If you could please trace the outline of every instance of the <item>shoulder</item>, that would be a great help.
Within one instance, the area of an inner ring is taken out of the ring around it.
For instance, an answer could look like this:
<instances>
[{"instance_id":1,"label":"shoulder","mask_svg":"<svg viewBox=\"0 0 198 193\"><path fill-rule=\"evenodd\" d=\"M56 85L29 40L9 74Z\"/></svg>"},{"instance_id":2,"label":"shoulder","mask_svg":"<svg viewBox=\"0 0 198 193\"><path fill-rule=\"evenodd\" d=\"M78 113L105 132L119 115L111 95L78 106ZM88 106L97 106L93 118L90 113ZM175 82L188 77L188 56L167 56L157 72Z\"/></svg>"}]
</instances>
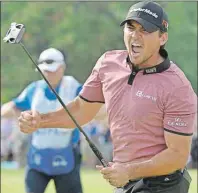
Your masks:
<instances>
[{"instance_id":1,"label":"shoulder","mask_svg":"<svg viewBox=\"0 0 198 193\"><path fill-rule=\"evenodd\" d=\"M95 65L96 70L97 68L100 69L102 67L107 67L109 68L110 66L114 66L115 63L119 64L119 65L125 61L128 55L128 52L125 50L111 50L106 52L101 56L97 62L96 67Z\"/></svg>"},{"instance_id":2,"label":"shoulder","mask_svg":"<svg viewBox=\"0 0 198 193\"><path fill-rule=\"evenodd\" d=\"M128 54L129 53L125 50L110 50L112 51L108 51L104 53L104 59L113 59L126 58Z\"/></svg>"},{"instance_id":3,"label":"shoulder","mask_svg":"<svg viewBox=\"0 0 198 193\"><path fill-rule=\"evenodd\" d=\"M37 85L37 81L33 81L35 82L32 82L26 86L24 90L26 90L28 92L32 92L34 89L35 91L35 89Z\"/></svg>"},{"instance_id":4,"label":"shoulder","mask_svg":"<svg viewBox=\"0 0 198 193\"><path fill-rule=\"evenodd\" d=\"M163 87L167 88L169 91L176 88L181 87L185 85L187 85L191 86L191 84L190 82L184 73L178 66L178 65L171 61L170 63L171 63L170 67L164 72L159 74L160 82L161 82Z\"/></svg>"},{"instance_id":5,"label":"shoulder","mask_svg":"<svg viewBox=\"0 0 198 193\"><path fill-rule=\"evenodd\" d=\"M169 93L173 93L178 96L179 95L184 97L188 95L192 95L194 96L196 95L192 87L191 83L188 79L184 73L179 67L178 65L171 61L171 65L169 69L167 70L165 74L166 74L166 79L165 77L166 83L166 87L168 91L169 89Z\"/></svg>"},{"instance_id":6,"label":"shoulder","mask_svg":"<svg viewBox=\"0 0 198 193\"><path fill-rule=\"evenodd\" d=\"M37 87L43 88L48 84L44 81L46 80L41 79L43 80L39 80L32 83L35 84L32 86Z\"/></svg>"},{"instance_id":7,"label":"shoulder","mask_svg":"<svg viewBox=\"0 0 198 193\"><path fill-rule=\"evenodd\" d=\"M167 71L169 79L171 82L173 86L174 87L178 87L184 85L191 85L190 81L188 79L184 73L179 67L177 64L171 61L171 65L169 69Z\"/></svg>"},{"instance_id":8,"label":"shoulder","mask_svg":"<svg viewBox=\"0 0 198 193\"><path fill-rule=\"evenodd\" d=\"M45 80L41 79L43 80L38 80L33 82L26 87L28 92L30 92L32 94L36 92L41 89L42 90L44 90L47 86L47 82L46 84Z\"/></svg>"},{"instance_id":9,"label":"shoulder","mask_svg":"<svg viewBox=\"0 0 198 193\"><path fill-rule=\"evenodd\" d=\"M33 83L28 84L25 88L18 96L15 101L17 100L17 102L27 100L25 99L31 98L31 95L32 97L35 91L36 86L36 82L31 82Z\"/></svg>"}]
</instances>

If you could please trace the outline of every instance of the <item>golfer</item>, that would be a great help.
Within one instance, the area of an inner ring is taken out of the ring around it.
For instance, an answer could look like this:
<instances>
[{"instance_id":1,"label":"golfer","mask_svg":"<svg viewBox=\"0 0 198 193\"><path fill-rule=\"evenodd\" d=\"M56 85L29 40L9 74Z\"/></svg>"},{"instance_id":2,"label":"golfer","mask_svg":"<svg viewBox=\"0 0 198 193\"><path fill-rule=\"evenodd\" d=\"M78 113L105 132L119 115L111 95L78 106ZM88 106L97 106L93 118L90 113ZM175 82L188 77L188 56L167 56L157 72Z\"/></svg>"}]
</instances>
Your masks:
<instances>
[{"instance_id":1,"label":"golfer","mask_svg":"<svg viewBox=\"0 0 198 193\"><path fill-rule=\"evenodd\" d=\"M88 79L86 81L78 97L67 105L68 108L78 122L82 125L90 121L105 102L113 145L113 162L109 163L110 167L97 166L103 176L112 186L116 187L114 192L141 193L187 193L188 191L191 179L185 167L188 159L194 127L194 121L197 113L196 102L197 98L190 83L178 65L170 60L165 45L168 40L168 31L169 23L167 15L163 9L158 3L148 2L138 2L130 8L125 20L121 23L124 31L124 39L126 50L119 50L109 51L105 53L100 57ZM44 128L53 127L71 128L76 127L63 108L58 109L60 110L54 112L41 114L36 111L30 111L22 112L19 121L21 131L28 133L36 131L40 127Z\"/></svg>"},{"instance_id":2,"label":"golfer","mask_svg":"<svg viewBox=\"0 0 198 193\"><path fill-rule=\"evenodd\" d=\"M32 134L27 159L27 167L25 179L26 193L44 193L45 190L50 180L54 180L57 193L82 193L82 190L80 178L80 165L81 161L80 144L80 134L78 129L65 130L58 128L53 129L50 127L44 130L40 128ZM43 51L40 55L38 62L40 68L53 87L63 100L65 104L74 99L79 92L82 86L73 76L64 76L64 72L66 68L66 59L61 51L54 48L50 48ZM44 80L39 80L28 85L21 94L10 102L4 104L1 110L1 116L4 117L14 116L17 112L31 109L44 113L53 111L57 109L61 106L57 99Z\"/></svg>"}]
</instances>

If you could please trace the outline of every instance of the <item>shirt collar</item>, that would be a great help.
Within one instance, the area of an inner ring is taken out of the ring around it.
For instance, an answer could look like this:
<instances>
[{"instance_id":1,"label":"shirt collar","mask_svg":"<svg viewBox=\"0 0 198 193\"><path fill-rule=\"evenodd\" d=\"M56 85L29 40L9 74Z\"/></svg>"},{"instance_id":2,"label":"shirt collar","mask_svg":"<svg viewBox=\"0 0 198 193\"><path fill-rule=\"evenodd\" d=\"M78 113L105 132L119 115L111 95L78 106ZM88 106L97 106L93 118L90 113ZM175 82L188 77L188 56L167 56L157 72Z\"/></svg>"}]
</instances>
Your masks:
<instances>
[{"instance_id":1,"label":"shirt collar","mask_svg":"<svg viewBox=\"0 0 198 193\"><path fill-rule=\"evenodd\" d=\"M58 98L56 96L48 85L46 84L44 89L45 95L49 100L55 100ZM63 79L61 79L57 86L55 86L57 87L53 89L58 93L59 93L60 88L62 80Z\"/></svg>"},{"instance_id":2,"label":"shirt collar","mask_svg":"<svg viewBox=\"0 0 198 193\"><path fill-rule=\"evenodd\" d=\"M127 56L126 61L127 63L132 65L132 71L139 72L137 71L143 70L143 74L146 75L144 74L149 74L160 73L166 70L170 67L170 61L168 56L168 52L164 49L160 49L159 52L160 54L165 60L161 63L155 66L150 67L142 69L137 69L139 68L135 67L134 66L131 62L129 56Z\"/></svg>"}]
</instances>

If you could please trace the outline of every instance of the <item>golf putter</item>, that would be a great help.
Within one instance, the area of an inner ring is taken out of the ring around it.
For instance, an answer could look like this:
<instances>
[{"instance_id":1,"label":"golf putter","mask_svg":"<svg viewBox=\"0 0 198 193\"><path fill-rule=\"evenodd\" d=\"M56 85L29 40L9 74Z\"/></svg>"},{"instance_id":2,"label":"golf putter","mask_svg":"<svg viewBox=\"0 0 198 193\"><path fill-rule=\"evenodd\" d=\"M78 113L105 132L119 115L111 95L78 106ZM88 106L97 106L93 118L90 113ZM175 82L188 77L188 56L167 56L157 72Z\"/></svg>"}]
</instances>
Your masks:
<instances>
[{"instance_id":1,"label":"golf putter","mask_svg":"<svg viewBox=\"0 0 198 193\"><path fill-rule=\"evenodd\" d=\"M12 22L10 27L6 34L6 35L3 39L4 42L11 44L20 44L23 49L26 53L35 66L38 71L39 71L43 78L46 82L50 88L56 96L58 100L61 104L62 106L68 114L76 126L84 136L90 147L99 160L103 166L104 167L108 167L108 163L104 158L102 154L99 150L94 144L88 137L86 133L84 132L82 128L77 122L70 112L69 111L64 103L57 93L53 88L40 69L28 51L25 46L22 42L22 39L25 32L25 26L22 24L17 24L16 22Z\"/></svg>"}]
</instances>

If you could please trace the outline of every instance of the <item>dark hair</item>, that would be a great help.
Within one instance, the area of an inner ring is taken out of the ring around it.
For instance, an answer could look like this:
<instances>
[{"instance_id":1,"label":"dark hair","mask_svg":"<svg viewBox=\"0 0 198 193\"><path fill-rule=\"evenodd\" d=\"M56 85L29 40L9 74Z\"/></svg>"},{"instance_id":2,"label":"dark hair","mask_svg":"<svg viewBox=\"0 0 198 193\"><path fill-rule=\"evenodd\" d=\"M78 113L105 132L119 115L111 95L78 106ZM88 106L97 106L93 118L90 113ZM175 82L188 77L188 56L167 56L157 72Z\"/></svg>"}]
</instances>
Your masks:
<instances>
[{"instance_id":1,"label":"dark hair","mask_svg":"<svg viewBox=\"0 0 198 193\"><path fill-rule=\"evenodd\" d=\"M160 50L164 49L165 48L165 44L161 46L160 45Z\"/></svg>"}]
</instances>

